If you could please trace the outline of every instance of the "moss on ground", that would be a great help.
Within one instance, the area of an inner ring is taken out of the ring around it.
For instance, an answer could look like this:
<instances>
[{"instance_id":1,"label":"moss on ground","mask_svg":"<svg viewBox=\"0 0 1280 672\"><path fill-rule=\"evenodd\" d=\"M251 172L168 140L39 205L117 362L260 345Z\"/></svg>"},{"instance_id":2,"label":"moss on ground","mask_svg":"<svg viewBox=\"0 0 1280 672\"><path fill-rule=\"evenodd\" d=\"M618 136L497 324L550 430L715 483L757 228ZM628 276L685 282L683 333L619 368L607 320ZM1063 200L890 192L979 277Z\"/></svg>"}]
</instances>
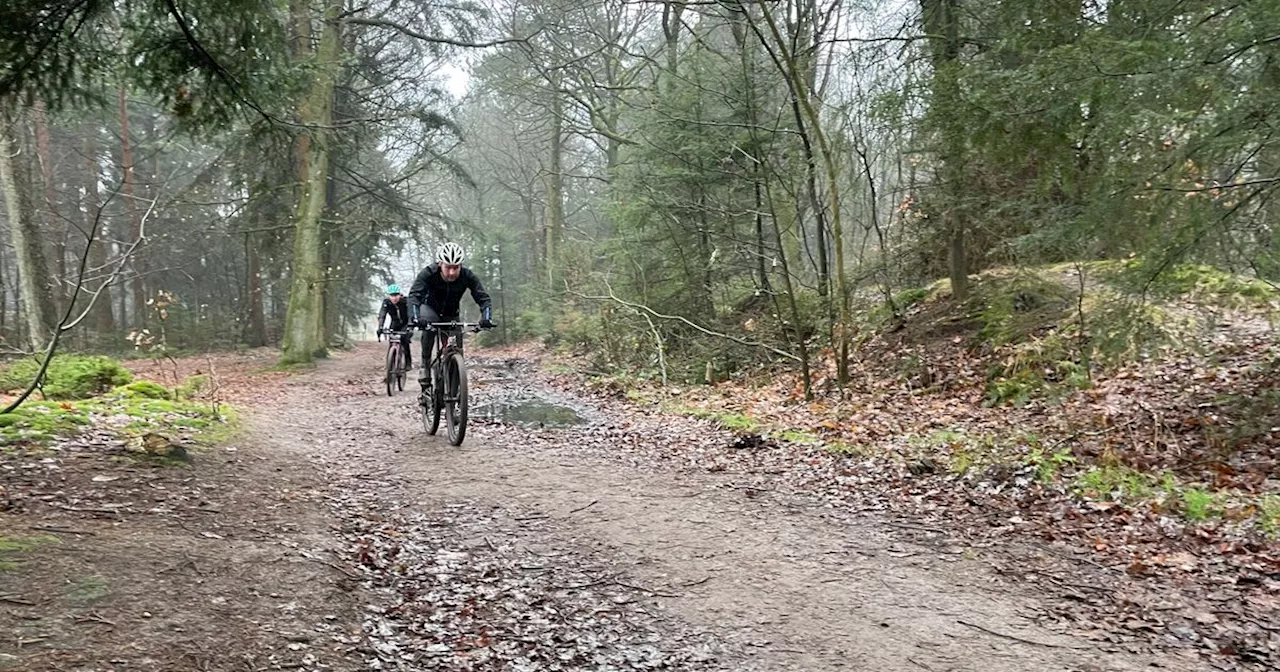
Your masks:
<instances>
[{"instance_id":1,"label":"moss on ground","mask_svg":"<svg viewBox=\"0 0 1280 672\"><path fill-rule=\"evenodd\" d=\"M115 392L122 397L130 399L170 399L174 397L174 393L167 388L154 382L146 381L137 381L116 388Z\"/></svg>"},{"instance_id":2,"label":"moss on ground","mask_svg":"<svg viewBox=\"0 0 1280 672\"><path fill-rule=\"evenodd\" d=\"M676 403L667 402L660 405L660 409L666 412L679 414L712 421L724 428L731 431L748 432L759 431L760 425L757 421L741 413L723 412L691 407Z\"/></svg>"},{"instance_id":3,"label":"moss on ground","mask_svg":"<svg viewBox=\"0 0 1280 672\"><path fill-rule=\"evenodd\" d=\"M49 535L22 536L12 536L0 535L0 572L6 572L13 571L19 568L21 560L21 555L43 545L60 542L57 538Z\"/></svg>"},{"instance_id":4,"label":"moss on ground","mask_svg":"<svg viewBox=\"0 0 1280 672\"><path fill-rule=\"evenodd\" d=\"M230 438L238 426L238 418L230 408L180 398L172 390L151 382L135 382L118 387L111 393L84 400L56 402L46 401L28 401L12 413L0 415L0 445L44 446L57 439L74 436L95 422L114 416L125 416L130 420L125 423L111 423L112 430L129 437L151 432L178 432L207 443L216 443Z\"/></svg>"},{"instance_id":5,"label":"moss on ground","mask_svg":"<svg viewBox=\"0 0 1280 672\"><path fill-rule=\"evenodd\" d=\"M133 375L116 360L108 357L67 354L55 356L49 364L41 388L46 398L57 400L84 399L108 392L114 388L131 382ZM0 369L0 388L8 390L25 388L37 374L44 360L34 357L16 361Z\"/></svg>"}]
</instances>

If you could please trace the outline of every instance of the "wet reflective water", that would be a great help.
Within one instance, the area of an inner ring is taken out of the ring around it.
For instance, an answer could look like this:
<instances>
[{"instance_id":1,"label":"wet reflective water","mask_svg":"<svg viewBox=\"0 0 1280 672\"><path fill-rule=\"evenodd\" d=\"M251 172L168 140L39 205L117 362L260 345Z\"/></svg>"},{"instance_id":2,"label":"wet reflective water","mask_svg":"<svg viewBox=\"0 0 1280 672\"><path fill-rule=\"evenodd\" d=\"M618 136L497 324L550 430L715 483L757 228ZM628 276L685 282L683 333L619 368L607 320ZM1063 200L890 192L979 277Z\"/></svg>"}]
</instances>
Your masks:
<instances>
[{"instance_id":1,"label":"wet reflective water","mask_svg":"<svg viewBox=\"0 0 1280 672\"><path fill-rule=\"evenodd\" d=\"M583 424L586 420L573 408L537 398L522 398L505 400L486 404L474 409L473 414L477 417L509 424L532 426L563 427Z\"/></svg>"}]
</instances>

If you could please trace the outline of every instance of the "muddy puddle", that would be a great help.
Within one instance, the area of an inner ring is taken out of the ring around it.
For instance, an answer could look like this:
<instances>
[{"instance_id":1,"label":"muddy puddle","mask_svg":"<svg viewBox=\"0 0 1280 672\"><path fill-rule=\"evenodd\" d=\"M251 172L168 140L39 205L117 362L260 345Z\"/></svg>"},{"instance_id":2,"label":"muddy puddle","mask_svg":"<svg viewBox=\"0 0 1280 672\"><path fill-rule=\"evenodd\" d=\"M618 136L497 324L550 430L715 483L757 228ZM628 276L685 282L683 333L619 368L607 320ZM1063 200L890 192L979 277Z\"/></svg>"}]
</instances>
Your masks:
<instances>
[{"instance_id":1,"label":"muddy puddle","mask_svg":"<svg viewBox=\"0 0 1280 672\"><path fill-rule=\"evenodd\" d=\"M482 405L472 410L473 417L499 423L532 427L568 427L586 424L587 420L575 408L538 397L520 397L493 401Z\"/></svg>"}]
</instances>

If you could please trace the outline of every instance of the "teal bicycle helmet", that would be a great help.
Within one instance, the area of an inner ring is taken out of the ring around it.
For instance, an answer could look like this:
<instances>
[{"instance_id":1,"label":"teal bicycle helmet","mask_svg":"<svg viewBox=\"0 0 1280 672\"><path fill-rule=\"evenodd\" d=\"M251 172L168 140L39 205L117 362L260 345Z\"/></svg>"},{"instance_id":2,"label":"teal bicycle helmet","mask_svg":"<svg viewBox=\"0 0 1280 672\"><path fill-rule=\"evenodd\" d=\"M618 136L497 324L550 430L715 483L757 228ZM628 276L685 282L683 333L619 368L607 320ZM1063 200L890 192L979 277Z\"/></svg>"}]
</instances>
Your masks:
<instances>
[{"instance_id":1,"label":"teal bicycle helmet","mask_svg":"<svg viewBox=\"0 0 1280 672\"><path fill-rule=\"evenodd\" d=\"M391 284L386 287L386 294L391 295L402 294L401 289L399 285L395 284Z\"/></svg>"}]
</instances>

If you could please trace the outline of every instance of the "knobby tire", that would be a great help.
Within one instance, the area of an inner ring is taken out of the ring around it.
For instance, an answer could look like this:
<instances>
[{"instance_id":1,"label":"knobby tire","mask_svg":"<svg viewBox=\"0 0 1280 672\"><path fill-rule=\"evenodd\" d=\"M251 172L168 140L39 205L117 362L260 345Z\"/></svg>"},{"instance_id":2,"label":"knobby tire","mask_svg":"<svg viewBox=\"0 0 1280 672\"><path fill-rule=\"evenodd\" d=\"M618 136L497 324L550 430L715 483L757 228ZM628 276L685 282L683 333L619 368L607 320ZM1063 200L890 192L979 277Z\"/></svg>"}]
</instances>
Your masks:
<instances>
[{"instance_id":1,"label":"knobby tire","mask_svg":"<svg viewBox=\"0 0 1280 672\"><path fill-rule=\"evenodd\" d=\"M386 357L386 364L385 383L388 396L393 396L393 389L396 363L396 359L399 355L397 346L393 344L388 346Z\"/></svg>"},{"instance_id":2,"label":"knobby tire","mask_svg":"<svg viewBox=\"0 0 1280 672\"><path fill-rule=\"evenodd\" d=\"M448 427L448 435L451 445L460 446L465 438L468 408L468 380L465 363L461 352L455 352L449 354L444 363L444 373L446 396L446 408Z\"/></svg>"},{"instance_id":3,"label":"knobby tire","mask_svg":"<svg viewBox=\"0 0 1280 672\"><path fill-rule=\"evenodd\" d=\"M432 395L424 404L420 399L420 407L424 428L429 435L435 435L439 429L442 407L442 376L438 375L439 371L438 367L432 367L427 374L430 378L432 383Z\"/></svg>"},{"instance_id":4,"label":"knobby tire","mask_svg":"<svg viewBox=\"0 0 1280 672\"><path fill-rule=\"evenodd\" d=\"M406 346L402 345L400 348L400 359L398 368L396 374L396 382L398 391L404 391L409 365L407 361L407 353Z\"/></svg>"}]
</instances>

